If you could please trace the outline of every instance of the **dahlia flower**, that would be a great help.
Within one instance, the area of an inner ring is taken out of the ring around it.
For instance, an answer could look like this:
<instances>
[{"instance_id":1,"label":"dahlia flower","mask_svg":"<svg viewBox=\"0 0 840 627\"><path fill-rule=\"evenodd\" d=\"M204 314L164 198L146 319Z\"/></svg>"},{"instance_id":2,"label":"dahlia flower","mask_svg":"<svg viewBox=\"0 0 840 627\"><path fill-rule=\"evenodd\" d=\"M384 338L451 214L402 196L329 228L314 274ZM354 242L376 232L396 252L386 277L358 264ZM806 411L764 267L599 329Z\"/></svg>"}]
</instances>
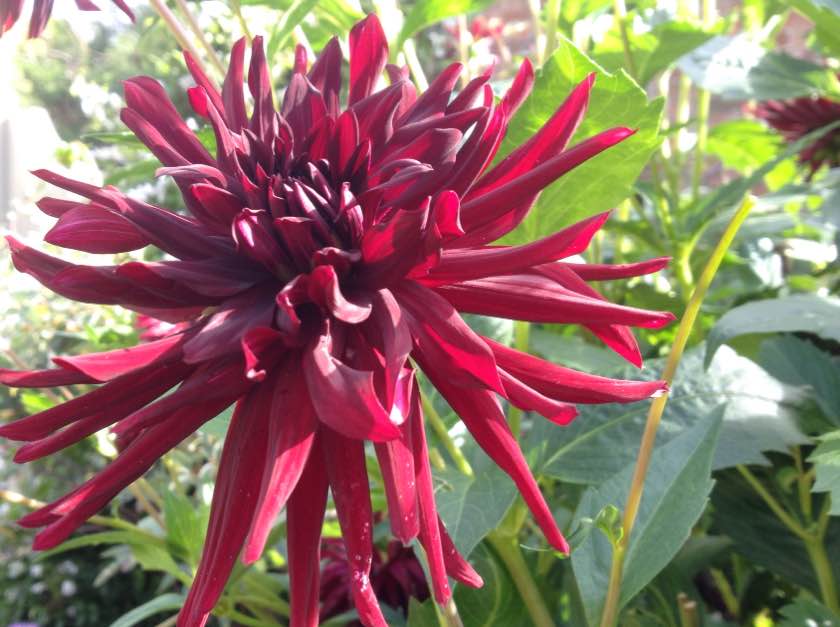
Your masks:
<instances>
[{"instance_id":1,"label":"dahlia flower","mask_svg":"<svg viewBox=\"0 0 840 627\"><path fill-rule=\"evenodd\" d=\"M451 593L447 575L467 585L480 586L481 579L456 549L436 511L416 369L420 368L460 417L478 444L514 481L551 546L565 553L569 549L508 425L499 398L562 425L575 418L574 403L631 402L661 391L664 383L614 380L570 370L482 337L465 324L460 312L542 322L581 324L630 361L640 364L639 350L627 325L658 329L674 316L609 303L587 283L650 273L664 267L665 259L617 266L564 263L558 260L581 252L608 216L598 215L525 246L489 246L519 224L544 186L634 132L616 127L566 148L585 111L594 76L578 85L541 130L495 166L491 165L508 123L533 83L532 65L525 61L508 91L497 104L485 73L452 97L462 66L451 65L420 95L401 68L389 66L386 39L375 15L354 26L349 37L349 89L342 91L342 53L334 38L311 66L302 47L278 109L275 104L261 39L255 38L247 77L251 114L243 88L245 42L236 42L221 91L188 54L185 61L197 85L189 90L191 106L215 131L216 155L210 154L177 112L160 84L147 76L126 80L122 120L163 164L158 175L172 177L180 188L189 216L153 206L108 187L101 188L46 171L34 172L43 180L85 198L86 202L43 198L38 207L59 220L44 238L54 245L96 253L116 253L154 246L168 255L163 261L101 266L71 264L8 238L15 266L62 296L85 302L118 305L183 326L176 332L132 348L54 359L55 369L0 372L0 382L17 387L99 385L77 398L1 427L0 435L25 442L14 459L24 463L54 453L107 426L117 435L120 453L106 468L74 491L20 520L25 527L45 527L34 538L35 549L55 547L166 453L228 406L236 405L223 447L203 555L178 625L204 625L239 555L248 564L259 558L274 521L285 506L292 627L318 624L320 530L331 491L352 571L352 595L363 624L385 625L369 579L373 556L371 507L364 444L371 441L381 468L393 535L406 544L416 537L426 553L436 601L447 602Z\"/></svg>"},{"instance_id":2,"label":"dahlia flower","mask_svg":"<svg viewBox=\"0 0 840 627\"><path fill-rule=\"evenodd\" d=\"M36 38L40 36L49 20L55 0L33 0L34 3L29 26L29 38ZM0 0L0 36L11 28L19 19L23 10L24 0ZM98 11L99 7L91 0L75 0L78 8L84 11ZM134 21L134 14L124 0L110 0Z\"/></svg>"},{"instance_id":3,"label":"dahlia flower","mask_svg":"<svg viewBox=\"0 0 840 627\"><path fill-rule=\"evenodd\" d=\"M767 101L759 104L754 111L755 115L780 132L787 142L795 142L809 133L834 122L840 120L840 103L823 97L816 98L803 97L785 101ZM798 157L800 163L807 166L809 170L808 178L810 179L822 165L827 164L831 169L840 166L840 129L834 129L801 150Z\"/></svg>"},{"instance_id":4,"label":"dahlia flower","mask_svg":"<svg viewBox=\"0 0 840 627\"><path fill-rule=\"evenodd\" d=\"M392 540L388 545L384 559L378 550L374 550L370 578L371 585L377 598L392 608L402 610L404 616L408 616L410 599L414 598L421 602L429 598L430 594L423 570L411 547L406 547L396 540ZM320 618L322 622L353 609L353 600L350 592L353 573L344 543L338 538L329 538L322 541L322 559L324 564L321 570L320 597L321 604ZM354 622L347 627L356 627L360 623Z\"/></svg>"}]
</instances>

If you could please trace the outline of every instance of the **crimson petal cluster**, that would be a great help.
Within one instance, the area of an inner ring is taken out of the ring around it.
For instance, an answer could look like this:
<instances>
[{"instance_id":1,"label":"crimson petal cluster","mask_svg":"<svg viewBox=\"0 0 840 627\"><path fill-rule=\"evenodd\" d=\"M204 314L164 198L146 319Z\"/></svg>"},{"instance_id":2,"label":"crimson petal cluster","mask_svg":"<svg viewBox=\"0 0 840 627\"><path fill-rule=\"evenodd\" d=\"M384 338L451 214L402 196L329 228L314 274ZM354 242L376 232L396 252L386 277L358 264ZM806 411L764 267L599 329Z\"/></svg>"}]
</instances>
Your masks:
<instances>
[{"instance_id":1,"label":"crimson petal cluster","mask_svg":"<svg viewBox=\"0 0 840 627\"><path fill-rule=\"evenodd\" d=\"M49 20L53 8L54 0L34 0L29 26L29 38L36 38L40 36ZM0 36L11 28L19 19L22 13L25 0L0 0ZM77 7L84 11L98 11L99 7L91 0L75 0ZM110 0L134 21L134 14L124 0Z\"/></svg>"},{"instance_id":2,"label":"crimson petal cluster","mask_svg":"<svg viewBox=\"0 0 840 627\"><path fill-rule=\"evenodd\" d=\"M216 132L213 156L180 117L159 83L145 76L127 80L122 120L163 164L158 174L172 177L182 192L188 216L147 204L109 187L100 188L43 170L36 175L87 200L42 199L38 207L59 220L44 238L54 245L96 253L118 253L154 245L166 254L165 261L107 266L76 265L35 250L9 237L14 265L62 296L83 302L117 305L175 324L170 334L132 348L55 359L55 369L0 372L0 382L16 387L99 385L73 400L0 427L0 435L25 442L14 459L22 463L54 453L103 428L112 428L121 452L111 464L79 488L19 521L26 527L43 527L34 540L35 549L55 547L169 450L231 404L236 404L221 458L203 556L178 625L203 625L218 599L239 554L247 564L259 559L273 522L286 507L292 627L318 624L320 532L330 490L350 559L352 595L362 623L385 626L371 583L372 515L364 443L372 440L384 480L392 534L406 544L416 537L426 554L437 602L450 599L449 578L476 587L482 580L456 549L436 511L415 364L456 411L480 447L512 478L552 547L566 553L569 549L507 424L499 398L562 425L575 417L574 403L632 402L662 391L664 383L610 380L553 364L480 336L463 321L459 311L537 322L580 323L635 365L642 361L629 326L659 328L674 316L611 304L586 282L637 276L662 269L665 259L625 265L589 265L559 261L582 251L608 216L600 214L533 243L515 247L488 245L518 226L542 189L568 171L632 134L628 128L610 129L566 149L585 111L594 76L585 79L532 138L491 167L510 118L526 97L535 77L527 61L497 104L485 73L453 95L461 64L448 66L423 93L417 93L404 68L389 66L386 39L375 15L354 26L349 37L349 90L342 91L342 52L333 39L311 66L302 47L297 50L293 73L278 109L275 105L261 39L255 38L247 78L251 107L245 97L245 42L234 45L228 75L219 91L189 54L185 59L197 85L188 91L193 110Z\"/></svg>"},{"instance_id":3,"label":"crimson petal cluster","mask_svg":"<svg viewBox=\"0 0 840 627\"><path fill-rule=\"evenodd\" d=\"M802 97L785 101L766 101L757 105L754 111L755 115L780 132L788 142L795 142L808 134L832 123L840 121L840 103L824 97ZM800 163L808 167L808 176L809 180L824 164L831 168L840 167L840 129L833 129L801 150L798 157Z\"/></svg>"}]
</instances>

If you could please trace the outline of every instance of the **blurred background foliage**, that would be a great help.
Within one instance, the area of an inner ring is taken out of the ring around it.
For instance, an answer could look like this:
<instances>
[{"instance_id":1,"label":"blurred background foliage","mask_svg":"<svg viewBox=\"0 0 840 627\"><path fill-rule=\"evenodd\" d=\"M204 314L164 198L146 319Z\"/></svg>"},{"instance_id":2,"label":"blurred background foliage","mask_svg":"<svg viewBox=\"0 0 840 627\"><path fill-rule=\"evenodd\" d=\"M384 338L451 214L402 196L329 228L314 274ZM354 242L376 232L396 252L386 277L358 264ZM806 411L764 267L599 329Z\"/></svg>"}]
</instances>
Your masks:
<instances>
[{"instance_id":1,"label":"blurred background foliage","mask_svg":"<svg viewBox=\"0 0 840 627\"><path fill-rule=\"evenodd\" d=\"M620 625L691 627L702 625L840 625L840 270L836 261L840 218L840 169L824 165L814 171L796 155L822 136L835 166L840 158L840 128L816 124L804 140L792 143L758 116L761 102L807 97L815 105L840 101L840 6L831 0L634 2L623 0L179 0L169 4L207 66L217 73L235 38L265 34L278 94L291 71L294 42L316 51L370 10L380 13L392 44L392 61L407 65L419 86L454 59L464 63L469 77L495 63L493 88L501 94L525 56L540 66L533 94L513 120L501 156L539 128L574 85L593 70L599 75L579 138L618 124L640 129L634 137L574 171L547 189L509 243L528 241L595 213L612 209L612 217L584 257L589 263L628 263L658 256L672 256L671 267L655 276L598 285L610 300L681 315L724 228L747 193L756 195L756 207L728 251L700 313L671 392L625 568ZM439 509L460 550L468 554L487 584L479 591L456 587L455 597L464 626L599 625L618 521L648 408L646 403L619 407L584 407L575 423L562 429L531 415L522 416L522 445L561 525L572 533L573 558L565 561L544 546L508 479L475 448L444 401L425 385ZM27 549L32 536L11 522L32 507L69 489L116 453L107 432L41 462L15 468L9 443L0 442L0 625L28 622L43 626L171 625L198 563L220 445L229 416L223 414L182 445L63 546L41 555ZM180 203L170 184L153 176L158 165L119 121L122 80L141 73L158 78L204 142L213 136L190 116L184 89L190 85L175 37L153 2L136 1L136 25L107 10L80 24L72 13L57 16L39 41L3 40L3 53L13 60L7 82L17 110L44 107L57 133L38 165L88 167L103 180L177 211ZM0 258L0 367L43 367L54 355L122 347L149 330L123 309L84 306L53 296L13 271L5 253ZM482 333L572 367L624 377L659 378L677 329L641 330L645 370L631 370L582 329L471 318ZM283 625L288 615L283 519L279 520L264 558L252 568L237 567L213 620L220 625ZM423 627L443 624L421 583L399 579L400 566L421 567L413 553L390 545L385 523L376 527L380 558L371 580L387 606L390 624ZM340 550L324 553L323 625L358 624L341 582L347 573ZM0 389L0 420L49 407L74 391L46 393ZM0 213L3 223L40 222L32 203L44 190L24 189ZM375 509L386 510L381 481L370 464ZM339 536L334 514L326 524L325 537Z\"/></svg>"}]
</instances>

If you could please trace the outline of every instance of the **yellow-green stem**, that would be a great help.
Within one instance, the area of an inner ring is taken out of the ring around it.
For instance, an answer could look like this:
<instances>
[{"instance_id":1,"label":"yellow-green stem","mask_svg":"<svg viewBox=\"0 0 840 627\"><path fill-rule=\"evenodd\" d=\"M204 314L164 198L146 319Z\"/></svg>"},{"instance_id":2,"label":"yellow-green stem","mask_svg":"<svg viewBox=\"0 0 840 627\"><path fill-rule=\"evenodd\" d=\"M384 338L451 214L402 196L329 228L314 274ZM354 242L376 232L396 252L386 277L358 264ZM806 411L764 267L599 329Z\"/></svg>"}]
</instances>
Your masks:
<instances>
[{"instance_id":1,"label":"yellow-green stem","mask_svg":"<svg viewBox=\"0 0 840 627\"><path fill-rule=\"evenodd\" d=\"M698 91L697 100L697 137L695 146L694 167L692 181L692 199L696 201L700 196L700 188L702 181L708 136L708 127L711 95L708 90L702 89Z\"/></svg>"},{"instance_id":2,"label":"yellow-green stem","mask_svg":"<svg viewBox=\"0 0 840 627\"><path fill-rule=\"evenodd\" d=\"M560 0L547 0L545 6L546 25L545 34L545 44L544 59L548 59L553 53L557 47L558 38L557 37L561 6Z\"/></svg>"},{"instance_id":3,"label":"yellow-green stem","mask_svg":"<svg viewBox=\"0 0 840 627\"><path fill-rule=\"evenodd\" d=\"M840 615L840 601L838 597L837 587L831 563L828 558L825 548L823 538L814 536L804 543L813 567L817 578L822 600L826 607L836 614Z\"/></svg>"},{"instance_id":4,"label":"yellow-green stem","mask_svg":"<svg viewBox=\"0 0 840 627\"><path fill-rule=\"evenodd\" d=\"M617 621L619 609L621 579L626 551L638 513L643 492L645 479L652 455L657 431L668 397L667 393L653 400L649 410L623 517L623 534L614 551L606 599L601 621L601 627L613 627ZM680 324L662 376L664 380L671 384L705 296L724 257L740 227L754 205L754 200L749 197L744 200L727 226L704 269L690 298Z\"/></svg>"},{"instance_id":5,"label":"yellow-green stem","mask_svg":"<svg viewBox=\"0 0 840 627\"><path fill-rule=\"evenodd\" d=\"M232 0L231 5L234 13L239 23L246 40L250 45L253 42L253 38L246 21L242 13L240 0Z\"/></svg>"},{"instance_id":6,"label":"yellow-green stem","mask_svg":"<svg viewBox=\"0 0 840 627\"><path fill-rule=\"evenodd\" d=\"M224 65L209 41L206 37L200 26L190 10L185 0L176 0L176 5L185 18L188 26L192 32L204 48L211 63L218 72L224 77L226 70ZM238 10L238 2L237 4L237 12Z\"/></svg>"},{"instance_id":7,"label":"yellow-green stem","mask_svg":"<svg viewBox=\"0 0 840 627\"><path fill-rule=\"evenodd\" d=\"M626 70L631 77L638 78L635 62L632 51L627 20L627 15L626 6L624 0L613 0L614 14L615 19L618 25L625 57Z\"/></svg>"},{"instance_id":8,"label":"yellow-green stem","mask_svg":"<svg viewBox=\"0 0 840 627\"><path fill-rule=\"evenodd\" d=\"M408 66L417 88L422 92L428 89L429 84L419 60L413 40L409 38L403 44L403 51Z\"/></svg>"},{"instance_id":9,"label":"yellow-green stem","mask_svg":"<svg viewBox=\"0 0 840 627\"><path fill-rule=\"evenodd\" d=\"M543 598L529 570L515 536L506 536L494 532L487 536L488 541L504 564L514 583L525 605L533 624L537 627L556 627Z\"/></svg>"},{"instance_id":10,"label":"yellow-green stem","mask_svg":"<svg viewBox=\"0 0 840 627\"><path fill-rule=\"evenodd\" d=\"M788 529L802 540L807 543L811 536L802 524L798 521L789 513L784 508L767 489L755 475L745 465L739 465L735 467L776 516Z\"/></svg>"},{"instance_id":11,"label":"yellow-green stem","mask_svg":"<svg viewBox=\"0 0 840 627\"><path fill-rule=\"evenodd\" d=\"M174 14L163 0L149 0L152 6L162 19L182 49L190 53L197 63L201 64L201 55L191 40L189 36Z\"/></svg>"},{"instance_id":12,"label":"yellow-green stem","mask_svg":"<svg viewBox=\"0 0 840 627\"><path fill-rule=\"evenodd\" d=\"M425 419L427 424L431 427L437 438L441 442L458 469L464 474L468 476L473 476L473 472L470 465L460 449L452 439L444 422L431 402L425 395L421 394L422 406Z\"/></svg>"}]
</instances>

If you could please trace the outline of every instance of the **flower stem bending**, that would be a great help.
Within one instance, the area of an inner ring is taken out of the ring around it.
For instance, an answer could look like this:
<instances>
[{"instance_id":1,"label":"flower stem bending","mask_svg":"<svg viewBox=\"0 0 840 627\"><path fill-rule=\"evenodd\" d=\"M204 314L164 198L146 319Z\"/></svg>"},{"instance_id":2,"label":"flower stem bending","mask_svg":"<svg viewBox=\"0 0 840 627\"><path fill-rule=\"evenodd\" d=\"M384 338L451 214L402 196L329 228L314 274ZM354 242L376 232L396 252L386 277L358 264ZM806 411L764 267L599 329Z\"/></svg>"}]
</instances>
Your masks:
<instances>
[{"instance_id":1,"label":"flower stem bending","mask_svg":"<svg viewBox=\"0 0 840 627\"><path fill-rule=\"evenodd\" d=\"M638 514L646 475L652 456L657 431L668 397L667 393L653 400L648 414L624 513L622 539L615 545L606 599L601 621L601 627L611 627L617 623L619 607L621 581L625 556L634 523ZM742 203L728 225L704 269L692 294L679 327L662 376L667 383L671 384L705 296L720 265L738 230L755 204L752 197L747 197Z\"/></svg>"}]
</instances>

